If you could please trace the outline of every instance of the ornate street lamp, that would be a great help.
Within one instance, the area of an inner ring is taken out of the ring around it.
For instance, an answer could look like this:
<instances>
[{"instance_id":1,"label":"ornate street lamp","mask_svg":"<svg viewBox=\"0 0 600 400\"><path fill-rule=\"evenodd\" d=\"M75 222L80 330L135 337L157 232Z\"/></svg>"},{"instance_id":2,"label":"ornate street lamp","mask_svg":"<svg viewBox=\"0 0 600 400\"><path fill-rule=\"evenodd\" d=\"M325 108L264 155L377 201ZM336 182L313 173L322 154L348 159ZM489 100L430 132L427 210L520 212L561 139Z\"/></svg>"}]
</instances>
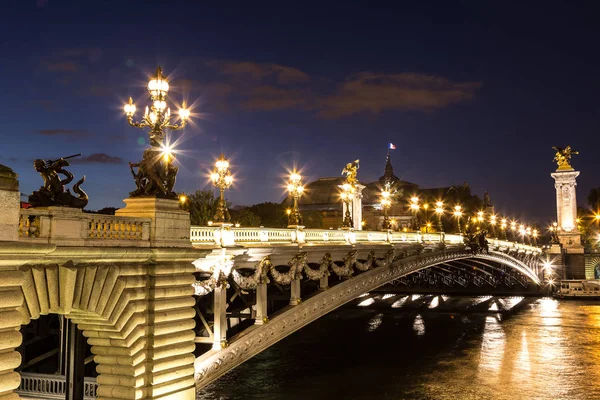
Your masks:
<instances>
[{"instance_id":1,"label":"ornate street lamp","mask_svg":"<svg viewBox=\"0 0 600 400\"><path fill-rule=\"evenodd\" d=\"M381 193L381 205L384 212L384 217L382 225L382 230L387 230L391 229L390 221L388 215L388 209L391 205L391 197L390 184L389 182L385 184L384 190Z\"/></svg>"},{"instance_id":2,"label":"ornate street lamp","mask_svg":"<svg viewBox=\"0 0 600 400\"><path fill-rule=\"evenodd\" d=\"M158 66L155 76L151 78L147 86L152 102L151 106L145 108L145 113L141 121L133 121L136 108L131 97L124 108L128 123L134 127L142 129L149 128L148 133L151 147L144 151L142 162L129 164L137 186L137 190L129 194L133 196L151 196L164 197L176 199L177 195L172 191L174 186L178 167L173 165L174 158L171 153L171 149L165 139L166 130L179 130L184 128L190 116L190 110L186 108L185 101L179 111L180 124L171 124L171 110L167 103L167 95L169 88L168 80L162 73L162 69ZM138 171L133 170L137 167Z\"/></svg>"},{"instance_id":3,"label":"ornate street lamp","mask_svg":"<svg viewBox=\"0 0 600 400\"><path fill-rule=\"evenodd\" d=\"M227 207L224 192L233 184L233 177L230 173L228 160L224 158L222 153L220 157L215 163L215 167L211 173L210 178L213 183L220 191L220 196L216 212L214 218L213 225L222 225L230 221L230 216Z\"/></svg>"},{"instance_id":4,"label":"ornate street lamp","mask_svg":"<svg viewBox=\"0 0 600 400\"><path fill-rule=\"evenodd\" d=\"M454 210L453 214L455 218L456 216L457 221L457 225L458 233L460 234L462 233L461 226L460 222L463 214L462 209L463 208L459 205L454 206Z\"/></svg>"},{"instance_id":5,"label":"ornate street lamp","mask_svg":"<svg viewBox=\"0 0 600 400\"><path fill-rule=\"evenodd\" d=\"M342 193L340 194L341 198L345 205L346 210L344 215L342 227L345 228L353 228L353 221L351 211L351 204L354 197L355 189L353 185L349 183L344 183L342 186Z\"/></svg>"},{"instance_id":6,"label":"ornate street lamp","mask_svg":"<svg viewBox=\"0 0 600 400\"><path fill-rule=\"evenodd\" d=\"M436 209L435 207L435 212L437 216L438 220L438 228L439 232L443 232L444 230L443 228L442 217L444 214L444 204L442 201L438 201L435 203Z\"/></svg>"},{"instance_id":7,"label":"ornate street lamp","mask_svg":"<svg viewBox=\"0 0 600 400\"><path fill-rule=\"evenodd\" d=\"M491 228L491 230L492 236L496 238L497 237L496 233L497 217L496 215L491 215L490 218L489 225Z\"/></svg>"},{"instance_id":8,"label":"ornate street lamp","mask_svg":"<svg viewBox=\"0 0 600 400\"><path fill-rule=\"evenodd\" d=\"M304 188L302 184L302 179L301 175L294 170L290 176L289 181L287 188L289 192L293 199L293 208L288 213L288 228L296 228L303 225L303 219L298 206L298 200L302 195L304 191Z\"/></svg>"},{"instance_id":9,"label":"ornate street lamp","mask_svg":"<svg viewBox=\"0 0 600 400\"><path fill-rule=\"evenodd\" d=\"M426 203L422 206L425 211L425 219L426 233L428 233L430 226L431 228L431 223L429 222L429 218L428 211L429 205L430 204Z\"/></svg>"},{"instance_id":10,"label":"ornate street lamp","mask_svg":"<svg viewBox=\"0 0 600 400\"><path fill-rule=\"evenodd\" d=\"M502 218L501 221L500 227L501 231L501 239L507 240L506 230L507 228L507 222L508 222L506 218Z\"/></svg>"},{"instance_id":11,"label":"ornate street lamp","mask_svg":"<svg viewBox=\"0 0 600 400\"><path fill-rule=\"evenodd\" d=\"M420 227L418 223L418 215L420 207L419 204L419 199L417 196L413 196L410 200L410 206L409 204L410 209L413 213L414 221L414 230L420 230Z\"/></svg>"}]
</instances>

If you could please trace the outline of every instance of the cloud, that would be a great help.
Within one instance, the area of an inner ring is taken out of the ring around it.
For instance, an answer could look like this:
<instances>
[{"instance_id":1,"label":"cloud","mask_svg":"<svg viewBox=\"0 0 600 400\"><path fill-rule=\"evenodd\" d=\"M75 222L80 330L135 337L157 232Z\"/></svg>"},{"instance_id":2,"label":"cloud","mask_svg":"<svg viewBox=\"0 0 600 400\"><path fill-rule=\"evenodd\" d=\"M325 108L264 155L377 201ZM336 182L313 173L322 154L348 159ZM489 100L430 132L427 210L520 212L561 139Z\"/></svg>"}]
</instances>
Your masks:
<instances>
[{"instance_id":1,"label":"cloud","mask_svg":"<svg viewBox=\"0 0 600 400\"><path fill-rule=\"evenodd\" d=\"M63 129L45 129L37 131L40 135L49 136L57 136L61 135L73 137L81 137L90 136L89 132L85 130Z\"/></svg>"},{"instance_id":2,"label":"cloud","mask_svg":"<svg viewBox=\"0 0 600 400\"><path fill-rule=\"evenodd\" d=\"M335 93L322 99L319 108L318 115L327 118L336 118L366 112L377 114L390 110L414 110L427 111L445 107L474 98L477 91L481 86L481 82L454 82L443 77L414 73L390 74L379 74L368 72L364 72L350 78L345 82L339 85Z\"/></svg>"},{"instance_id":3,"label":"cloud","mask_svg":"<svg viewBox=\"0 0 600 400\"><path fill-rule=\"evenodd\" d=\"M280 84L287 84L310 81L310 76L301 70L291 67L274 64L263 64L251 62L225 61L215 60L217 61L209 61L208 65L218 69L221 74L237 79L250 79L256 81L263 81L269 79L273 79Z\"/></svg>"},{"instance_id":4,"label":"cloud","mask_svg":"<svg viewBox=\"0 0 600 400\"><path fill-rule=\"evenodd\" d=\"M119 164L123 163L123 159L119 157L115 156L110 156L104 153L95 153L86 157L80 158L74 158L72 161L73 164L88 164L93 163L114 164Z\"/></svg>"},{"instance_id":5,"label":"cloud","mask_svg":"<svg viewBox=\"0 0 600 400\"><path fill-rule=\"evenodd\" d=\"M335 84L327 83L328 88L323 88L323 80L313 79L306 73L296 68L274 64L262 64L251 62L221 61L210 61L206 64L217 71L218 81L202 85L212 103L218 103L223 110L230 107L253 111L273 111L290 109L312 111L316 117L332 119L367 113L377 115L387 111L405 111L409 110L430 111L473 99L481 86L481 82L457 82L440 76L417 73L388 74L369 72L364 72L350 76L345 81ZM190 82L186 86L197 86Z\"/></svg>"},{"instance_id":6,"label":"cloud","mask_svg":"<svg viewBox=\"0 0 600 400\"><path fill-rule=\"evenodd\" d=\"M47 62L44 64L47 70L51 72L62 72L75 73L79 71L79 66L76 62L72 61L57 61L55 62Z\"/></svg>"}]
</instances>

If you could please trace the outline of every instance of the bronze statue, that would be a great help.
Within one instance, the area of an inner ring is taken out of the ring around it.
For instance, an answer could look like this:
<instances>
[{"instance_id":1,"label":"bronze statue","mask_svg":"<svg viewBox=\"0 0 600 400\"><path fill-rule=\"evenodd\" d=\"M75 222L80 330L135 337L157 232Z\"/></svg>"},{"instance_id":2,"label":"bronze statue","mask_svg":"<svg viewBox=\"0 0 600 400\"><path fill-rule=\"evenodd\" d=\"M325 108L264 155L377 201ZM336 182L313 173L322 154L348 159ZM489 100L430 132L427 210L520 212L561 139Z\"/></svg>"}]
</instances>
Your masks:
<instances>
[{"instance_id":1,"label":"bronze statue","mask_svg":"<svg viewBox=\"0 0 600 400\"><path fill-rule=\"evenodd\" d=\"M173 164L174 159L169 153L161 153L156 147L151 147L144 151L142 160L138 163L129 163L130 169L136 183L137 189L129 194L131 197L144 196L150 196L176 199L177 195L173 190L175 183L178 167ZM133 170L137 167L137 171Z\"/></svg>"},{"instance_id":2,"label":"bronze statue","mask_svg":"<svg viewBox=\"0 0 600 400\"><path fill-rule=\"evenodd\" d=\"M88 202L88 195L79 187L85 180L85 176L81 179L73 186L73 190L79 197L73 196L68 188L65 192L65 186L71 182L74 178L73 174L63 168L70 165L68 159L79 156L79 154L54 160L46 160L38 159L34 160L34 168L43 178L44 184L38 191L34 191L29 197L29 202L32 207L55 206L61 206L77 208L84 208ZM61 179L59 175L64 175L66 179Z\"/></svg>"},{"instance_id":3,"label":"bronze statue","mask_svg":"<svg viewBox=\"0 0 600 400\"><path fill-rule=\"evenodd\" d=\"M356 184L358 182L356 178L357 174L357 170L359 169L359 161L358 159L351 163L347 163L346 167L343 169L342 174L343 176L345 173L346 177L345 182L352 185Z\"/></svg>"},{"instance_id":4,"label":"bronze statue","mask_svg":"<svg viewBox=\"0 0 600 400\"><path fill-rule=\"evenodd\" d=\"M567 146L563 149L559 147L554 146L553 148L556 152L555 156L553 161L557 162L558 166L558 170L571 170L573 169L570 163L571 156L575 154L579 154L578 151L573 150L570 146Z\"/></svg>"}]
</instances>

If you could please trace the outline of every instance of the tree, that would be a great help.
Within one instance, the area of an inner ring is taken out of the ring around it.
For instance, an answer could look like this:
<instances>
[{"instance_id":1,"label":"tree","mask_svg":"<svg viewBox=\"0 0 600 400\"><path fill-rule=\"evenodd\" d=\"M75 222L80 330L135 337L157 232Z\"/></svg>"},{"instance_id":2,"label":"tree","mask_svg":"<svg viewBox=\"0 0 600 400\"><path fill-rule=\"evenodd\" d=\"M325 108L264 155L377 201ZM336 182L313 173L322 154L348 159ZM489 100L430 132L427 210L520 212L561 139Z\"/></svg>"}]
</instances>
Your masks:
<instances>
[{"instance_id":1,"label":"tree","mask_svg":"<svg viewBox=\"0 0 600 400\"><path fill-rule=\"evenodd\" d=\"M257 215L253 213L250 209L246 207L239 210L230 210L231 220L234 223L239 223L243 227L259 227L261 224L261 218Z\"/></svg>"},{"instance_id":2,"label":"tree","mask_svg":"<svg viewBox=\"0 0 600 400\"><path fill-rule=\"evenodd\" d=\"M194 193L189 195L182 193L179 196L185 196L186 200L181 204L181 208L191 213L190 214L191 225L207 226L209 221L213 220L216 210L217 204L219 199L215 197L213 191L209 190L198 190Z\"/></svg>"},{"instance_id":3,"label":"tree","mask_svg":"<svg viewBox=\"0 0 600 400\"><path fill-rule=\"evenodd\" d=\"M281 204L269 202L262 203L256 204L247 209L259 217L261 221L261 225L270 228L282 228L287 227L287 215L284 206Z\"/></svg>"},{"instance_id":4,"label":"tree","mask_svg":"<svg viewBox=\"0 0 600 400\"><path fill-rule=\"evenodd\" d=\"M596 212L600 211L600 187L596 187L598 188L593 188L589 193L587 198L588 204L592 209L592 210Z\"/></svg>"},{"instance_id":5,"label":"tree","mask_svg":"<svg viewBox=\"0 0 600 400\"><path fill-rule=\"evenodd\" d=\"M306 211L301 212L303 219L304 226L307 228L316 229L323 229L323 216L321 212L314 210Z\"/></svg>"}]
</instances>

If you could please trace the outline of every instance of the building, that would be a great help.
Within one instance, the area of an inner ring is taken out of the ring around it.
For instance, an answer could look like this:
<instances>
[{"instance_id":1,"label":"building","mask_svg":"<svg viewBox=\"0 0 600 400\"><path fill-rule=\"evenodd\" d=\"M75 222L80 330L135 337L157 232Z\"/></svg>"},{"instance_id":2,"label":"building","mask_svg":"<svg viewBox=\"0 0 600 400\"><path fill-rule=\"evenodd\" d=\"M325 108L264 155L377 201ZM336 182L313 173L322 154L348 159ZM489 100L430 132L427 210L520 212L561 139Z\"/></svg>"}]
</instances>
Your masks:
<instances>
[{"instance_id":1,"label":"building","mask_svg":"<svg viewBox=\"0 0 600 400\"><path fill-rule=\"evenodd\" d=\"M381 193L387 182L390 184L392 195L392 204L388 211L393 230L414 229L418 226L424 229L428 220L431 225L429 229L434 230L439 227L437 218L434 212L436 202L441 200L445 202L446 213L451 205L462 204L465 210L480 210L483 202L476 196L471 195L470 188L466 183L462 185L437 188L422 188L417 184L402 180L395 175L390 156L388 154L383 175L377 180L369 183L361 182L365 187L362 192L363 216L363 223L364 229L381 229L383 218L383 212L380 201ZM305 195L299 200L299 207L301 211L319 211L323 216L323 228L339 229L343 219L339 187L344 181L344 176L321 178L305 185ZM411 210L410 205L412 197L418 197L419 211ZM451 224L450 218L444 217L445 225ZM284 204L289 204L290 199L286 199Z\"/></svg>"}]
</instances>

